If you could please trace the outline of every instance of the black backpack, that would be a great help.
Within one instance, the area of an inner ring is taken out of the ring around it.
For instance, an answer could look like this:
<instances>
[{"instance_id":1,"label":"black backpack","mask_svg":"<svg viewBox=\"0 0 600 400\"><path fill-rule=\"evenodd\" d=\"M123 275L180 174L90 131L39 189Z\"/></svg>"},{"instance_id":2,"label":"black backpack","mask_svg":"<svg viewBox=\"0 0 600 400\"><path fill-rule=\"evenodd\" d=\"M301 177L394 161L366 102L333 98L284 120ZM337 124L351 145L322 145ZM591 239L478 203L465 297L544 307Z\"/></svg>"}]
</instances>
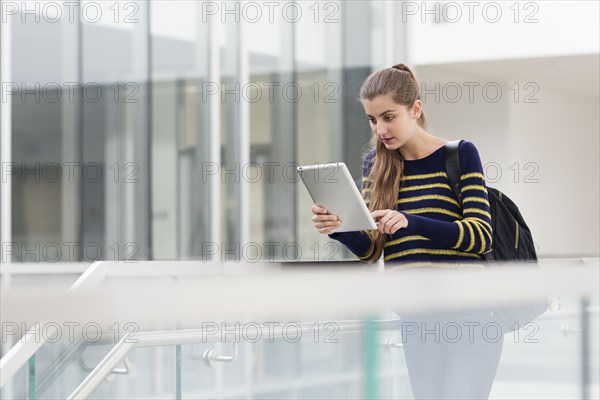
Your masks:
<instances>
[{"instance_id":1,"label":"black backpack","mask_svg":"<svg viewBox=\"0 0 600 400\"><path fill-rule=\"evenodd\" d=\"M486 185L491 213L491 224L493 232L492 241L492 251L485 254L487 262L502 261L522 261L537 262L537 256L531 232L514 202L507 196L500 191ZM453 141L446 144L446 170L453 190L460 202L460 183L461 171L460 160L458 151L459 141Z\"/></svg>"}]
</instances>

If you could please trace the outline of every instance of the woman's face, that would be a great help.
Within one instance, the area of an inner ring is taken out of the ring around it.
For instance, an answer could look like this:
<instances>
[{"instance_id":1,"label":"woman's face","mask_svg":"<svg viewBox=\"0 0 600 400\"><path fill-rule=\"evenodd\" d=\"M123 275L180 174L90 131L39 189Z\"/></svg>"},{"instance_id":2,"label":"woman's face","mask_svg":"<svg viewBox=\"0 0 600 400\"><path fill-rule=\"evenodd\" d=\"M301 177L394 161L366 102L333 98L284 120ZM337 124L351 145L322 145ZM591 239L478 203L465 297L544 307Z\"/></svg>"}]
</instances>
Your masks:
<instances>
[{"instance_id":1,"label":"woman's face","mask_svg":"<svg viewBox=\"0 0 600 400\"><path fill-rule=\"evenodd\" d=\"M373 132L388 150L396 150L405 144L413 135L418 125L417 121L420 115L421 109L420 101L417 100L411 108L395 103L392 99L390 95L382 95L370 100L363 100L363 105L368 118L370 122L370 126Z\"/></svg>"}]
</instances>

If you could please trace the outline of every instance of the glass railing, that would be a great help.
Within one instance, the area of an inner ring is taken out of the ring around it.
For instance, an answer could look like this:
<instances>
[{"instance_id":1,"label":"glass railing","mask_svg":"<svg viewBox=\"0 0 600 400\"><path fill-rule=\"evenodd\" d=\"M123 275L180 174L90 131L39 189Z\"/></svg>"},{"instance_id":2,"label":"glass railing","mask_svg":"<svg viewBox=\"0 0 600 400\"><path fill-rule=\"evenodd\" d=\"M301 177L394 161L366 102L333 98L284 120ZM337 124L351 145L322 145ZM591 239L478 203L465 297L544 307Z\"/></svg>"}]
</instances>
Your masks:
<instances>
[{"instance_id":1,"label":"glass railing","mask_svg":"<svg viewBox=\"0 0 600 400\"><path fill-rule=\"evenodd\" d=\"M183 262L96 265L75 282L72 273L45 286L25 276L2 276L2 399L111 398L292 398L403 399L434 392L443 397L469 397L461 380L489 380L488 390L490 398L598 398L598 259L540 261L541 268L532 269L522 265L491 270L476 268L426 268L382 273L349 265L349 269L290 269L278 264L256 266ZM25 339L12 332L15 326L37 327L32 321L39 321L36 352L15 368L17 355L6 348ZM544 309L530 321L531 306L544 299ZM514 309L515 304L526 301L528 305Z\"/></svg>"}]
</instances>

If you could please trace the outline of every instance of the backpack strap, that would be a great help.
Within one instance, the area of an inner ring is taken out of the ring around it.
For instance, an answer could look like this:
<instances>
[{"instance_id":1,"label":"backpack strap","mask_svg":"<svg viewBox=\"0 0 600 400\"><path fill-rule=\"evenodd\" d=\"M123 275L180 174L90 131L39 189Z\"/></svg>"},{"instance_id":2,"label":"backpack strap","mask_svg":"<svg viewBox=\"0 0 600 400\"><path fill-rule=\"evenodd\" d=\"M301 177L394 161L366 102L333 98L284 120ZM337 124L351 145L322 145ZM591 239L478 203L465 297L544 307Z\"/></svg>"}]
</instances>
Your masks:
<instances>
[{"instance_id":1,"label":"backpack strap","mask_svg":"<svg viewBox=\"0 0 600 400\"><path fill-rule=\"evenodd\" d=\"M460 184L461 168L458 148L459 148L460 141L451 141L446 144L445 153L445 157L446 171L453 191L462 207L462 202L460 190ZM489 262L495 262L491 251L484 254L485 260Z\"/></svg>"},{"instance_id":2,"label":"backpack strap","mask_svg":"<svg viewBox=\"0 0 600 400\"><path fill-rule=\"evenodd\" d=\"M452 189L456 196L459 202L462 205L460 190L460 182L461 170L459 154L458 148L459 148L460 141L451 141L446 144L445 153L445 158L446 170Z\"/></svg>"}]
</instances>

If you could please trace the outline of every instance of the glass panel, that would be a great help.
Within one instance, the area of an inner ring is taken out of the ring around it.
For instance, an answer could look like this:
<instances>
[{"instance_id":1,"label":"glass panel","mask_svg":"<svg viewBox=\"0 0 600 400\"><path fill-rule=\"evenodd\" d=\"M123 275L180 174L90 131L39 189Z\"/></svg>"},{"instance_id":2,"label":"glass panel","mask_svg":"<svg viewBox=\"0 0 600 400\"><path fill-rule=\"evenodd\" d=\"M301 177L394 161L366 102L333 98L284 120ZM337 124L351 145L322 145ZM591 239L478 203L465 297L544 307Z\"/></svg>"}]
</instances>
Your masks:
<instances>
[{"instance_id":1,"label":"glass panel","mask_svg":"<svg viewBox=\"0 0 600 400\"><path fill-rule=\"evenodd\" d=\"M303 17L297 27L300 34L296 35L298 75L297 79L303 90L303 96L298 103L298 141L297 156L299 164L308 164L345 161L359 188L361 184L361 156L371 136L361 103L357 100L361 83L371 71L372 66L371 53L373 49L371 38L377 39L375 27L382 24L371 25L373 9L381 8L382 4L375 5L364 1L330 2L302 3ZM302 258L307 261L326 261L338 259L356 259L342 244L317 233L312 223L310 209L312 201L304 186L299 182L297 206L299 241L303 251ZM315 37L325 37L329 40L319 40Z\"/></svg>"},{"instance_id":2,"label":"glass panel","mask_svg":"<svg viewBox=\"0 0 600 400\"><path fill-rule=\"evenodd\" d=\"M346 143L353 141L351 135L343 134L344 116L344 83L343 56L345 49L342 37L344 12L342 2L300 2L302 15L295 27L298 33L295 37L297 74L296 79L302 90L302 95L297 103L298 136L296 157L299 165L306 165L339 161L346 161L344 156ZM297 206L299 242L302 253L300 259L308 261L322 261L343 258L343 254L347 254L346 250L336 242L316 232L312 222L310 209L313 203L304 185L299 181L297 185ZM325 37L329 40L318 39Z\"/></svg>"},{"instance_id":3,"label":"glass panel","mask_svg":"<svg viewBox=\"0 0 600 400\"><path fill-rule=\"evenodd\" d=\"M12 28L11 82L3 82L11 96L12 110L12 159L14 171L12 178L12 239L14 247L13 261L46 262L77 261L80 255L70 249L81 247L78 234L79 174L82 168L78 155L77 138L77 113L79 99L77 61L77 19L57 18L64 10L57 2L44 13L41 2L29 2L13 3L15 14L11 16Z\"/></svg>"},{"instance_id":4,"label":"glass panel","mask_svg":"<svg viewBox=\"0 0 600 400\"><path fill-rule=\"evenodd\" d=\"M434 311L401 309L370 316L370 322L365 322L366 315L332 313L331 318L317 322L294 317L292 312L283 317L265 322L243 318L227 321L226 330L220 321L150 321L144 326L134 325L138 333L185 329L204 328L207 335L197 338L196 344L181 344L179 354L176 346L138 347L127 356L129 373L115 375L98 387L91 398L172 398L179 391L184 398L273 398L277 397L296 398L410 398L415 387L425 390L437 390L435 398L469 387L479 386L484 377L489 382L490 398L574 398L593 397L598 390L598 381L595 373L598 369L598 296L586 300L589 322L582 321L582 298L558 294L552 296L549 310L530 322L525 322L520 313L508 312L505 304L477 308L440 306ZM34 377L36 398L66 398L110 351L128 329L123 323L117 339L114 325L103 327L102 341L97 336L99 331L92 321L80 321L74 328L75 336L85 333L83 338L74 336L65 323L57 336L50 329L56 323L46 322L36 340L47 341L36 354L34 375L28 366L23 367L2 390L3 398L24 398L34 391L29 387ZM151 276L113 277L107 279L100 285L108 289L125 287L129 290L143 283L159 288L170 288L171 276ZM231 362L216 362L213 369L205 357L206 350L214 350L219 357L236 355L234 342L239 342L237 356ZM219 283L223 277L196 276L188 282L201 287L209 282ZM507 316L519 322L520 330L499 335L498 326L515 326ZM26 295L32 287L22 283L17 287L20 298L27 304L31 301ZM226 279L252 281L253 276L236 275ZM114 307L103 301L98 303L103 307ZM280 328L286 328L284 337L279 336ZM19 336L10 334L12 341L17 341ZM3 320L4 338L8 332ZM179 382L176 362L179 356ZM405 273L416 273L412 267Z\"/></svg>"},{"instance_id":5,"label":"glass panel","mask_svg":"<svg viewBox=\"0 0 600 400\"><path fill-rule=\"evenodd\" d=\"M162 347L137 348L130 352L126 359L129 366L129 371L126 375L116 374L107 382L103 382L89 399L128 398L144 398L148 399L175 398L175 346L164 346ZM125 364L121 363L118 368L123 368Z\"/></svg>"},{"instance_id":6,"label":"glass panel","mask_svg":"<svg viewBox=\"0 0 600 400\"><path fill-rule=\"evenodd\" d=\"M294 56L294 25L282 18L281 9L288 7L289 2L283 2L274 10L272 19L267 18L268 11L264 6L261 10L263 17L254 22L247 19L244 24L249 55L249 74L248 95L241 100L249 103L250 123L250 166L247 172L249 189L249 200L251 241L256 252L248 255L248 258L258 257L267 260L281 260L285 257L296 257L295 237L294 187L292 183L295 176L296 117L295 110L298 93L294 78L293 64Z\"/></svg>"},{"instance_id":7,"label":"glass panel","mask_svg":"<svg viewBox=\"0 0 600 400\"><path fill-rule=\"evenodd\" d=\"M588 387L583 389L587 392L588 398L596 398L600 397L600 337L600 320L598 312L592 312L588 313L588 322L587 327L589 327L588 341L587 342L589 347L583 350L589 357L589 370L585 371L588 375ZM597 297L589 302L590 311L594 309L598 310L600 305L600 299Z\"/></svg>"},{"instance_id":8,"label":"glass panel","mask_svg":"<svg viewBox=\"0 0 600 400\"><path fill-rule=\"evenodd\" d=\"M29 366L26 362L12 377L0 390L0 396L4 399L23 399L27 398L30 391L29 378Z\"/></svg>"},{"instance_id":9,"label":"glass panel","mask_svg":"<svg viewBox=\"0 0 600 400\"><path fill-rule=\"evenodd\" d=\"M378 381L381 398L412 398L414 389L426 397L444 398L449 397L461 397L462 386L467 385L473 390L486 390L475 383L487 379L491 385L489 398L508 399L582 398L583 350L589 355L589 365L585 370L591 380L587 390L591 399L598 390L598 379L590 374L597 370L598 356L593 352L597 346L598 298L594 299L591 304L590 324L597 324L587 331L589 344L585 351L582 342L580 298L564 297L554 297L553 305L560 299L560 310L552 309L530 322L510 323L512 327L521 326L518 330L504 329L504 335L497 334L504 326L502 315L511 316L517 320L527 313L524 308L510 310L503 306L496 305L480 309L465 309L459 312L441 308L437 312L401 313L396 329L381 332L380 368L382 372ZM482 374L487 370L491 374L486 379Z\"/></svg>"},{"instance_id":10,"label":"glass panel","mask_svg":"<svg viewBox=\"0 0 600 400\"><path fill-rule=\"evenodd\" d=\"M91 166L88 179L83 179L82 218L83 241L89 251L84 251L84 260L107 259L146 259L149 255L149 175L148 163L149 151L148 48L148 3L143 1L106 3L84 1L81 8L88 10L81 29L82 51L81 67L84 86L84 96L82 116L82 159ZM102 16L97 21L91 14Z\"/></svg>"},{"instance_id":11,"label":"glass panel","mask_svg":"<svg viewBox=\"0 0 600 400\"><path fill-rule=\"evenodd\" d=\"M412 393L405 358L402 339L401 325L396 314L392 314L388 317L390 321L397 320L395 323L379 325L378 336L378 346L376 350L380 353L377 355L379 371L380 371L377 382L377 386L379 398L386 399L399 399L412 398ZM390 325L395 326L395 329L390 329Z\"/></svg>"},{"instance_id":12,"label":"glass panel","mask_svg":"<svg viewBox=\"0 0 600 400\"><path fill-rule=\"evenodd\" d=\"M182 398L241 398L363 398L364 366L364 335L359 332L339 332L335 323L324 322L319 325L323 328L327 323L327 329L317 331L317 323L308 323L314 327L303 332L298 329L299 323L287 322L278 324L239 323L237 333L233 324L229 326L226 336L232 341L228 343L210 343L182 346ZM239 340L237 359L230 362L217 362L212 369L203 357L208 350L213 350L220 355L231 355L235 353L233 341ZM287 326L287 336L282 338L274 334L283 326Z\"/></svg>"},{"instance_id":13,"label":"glass panel","mask_svg":"<svg viewBox=\"0 0 600 400\"><path fill-rule=\"evenodd\" d=\"M195 23L202 18L203 2L175 1L151 1L150 6L151 21L152 87L152 231L153 257L162 260L201 258L203 251L203 243L212 240L209 236L211 219L210 210L210 178L214 165L209 158L210 140L208 129L208 92L212 87L208 82L209 24Z\"/></svg>"},{"instance_id":14,"label":"glass panel","mask_svg":"<svg viewBox=\"0 0 600 400\"><path fill-rule=\"evenodd\" d=\"M93 328L87 330L88 334L84 339L74 337L81 332L81 326L45 323L39 325L38 335L35 340L47 340L31 359L17 373L1 391L2 398L11 399L50 399L67 398L109 351L115 345L114 341L102 341L98 335L101 333ZM54 326L58 326L61 330L55 330Z\"/></svg>"},{"instance_id":15,"label":"glass panel","mask_svg":"<svg viewBox=\"0 0 600 400\"><path fill-rule=\"evenodd\" d=\"M240 105L247 100L242 97L245 88L241 88L242 82L240 65L242 54L240 54L241 23L220 24L222 42L219 50L222 57L220 66L221 76L218 95L221 103L221 165L220 172L222 185L221 190L222 196L220 221L221 225L221 237L215 239L213 244L219 247L224 260L239 260L242 218L241 209L242 175L241 152L248 149L240 149L241 131ZM226 3L222 3L222 13L226 16L225 9L235 9L226 6ZM239 7L239 3L233 3L234 7Z\"/></svg>"},{"instance_id":16,"label":"glass panel","mask_svg":"<svg viewBox=\"0 0 600 400\"><path fill-rule=\"evenodd\" d=\"M561 318L549 313L530 323L524 325L522 329L505 334L501 361L492 390L491 398L577 398L581 396L581 351L582 347L580 330L580 311L577 299L562 298L561 312L570 314Z\"/></svg>"}]
</instances>

